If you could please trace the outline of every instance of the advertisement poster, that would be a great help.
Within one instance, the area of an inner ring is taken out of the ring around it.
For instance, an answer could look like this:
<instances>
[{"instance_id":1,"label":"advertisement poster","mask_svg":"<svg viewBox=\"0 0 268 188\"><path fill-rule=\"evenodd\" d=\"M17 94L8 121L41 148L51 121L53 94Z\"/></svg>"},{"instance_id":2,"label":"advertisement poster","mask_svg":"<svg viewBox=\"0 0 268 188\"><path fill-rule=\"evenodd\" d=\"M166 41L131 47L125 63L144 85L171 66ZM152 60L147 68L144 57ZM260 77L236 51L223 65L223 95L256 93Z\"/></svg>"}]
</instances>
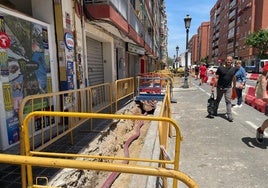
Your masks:
<instances>
[{"instance_id":1,"label":"advertisement poster","mask_svg":"<svg viewBox=\"0 0 268 188\"><path fill-rule=\"evenodd\" d=\"M67 77L68 89L74 89L74 81L73 83L74 77L73 79L74 73L74 63L71 61L67 61Z\"/></svg>"},{"instance_id":2,"label":"advertisement poster","mask_svg":"<svg viewBox=\"0 0 268 188\"><path fill-rule=\"evenodd\" d=\"M11 114L11 118L6 116L8 139L8 143L13 144L19 140L18 113L22 99L29 95L47 93L47 83L48 75L51 71L49 57L48 31L47 27L42 25L25 20L15 16L3 13L0 10L0 73L2 85L6 91L10 88L10 92L4 92L3 94L6 113ZM12 108L10 108L10 104L12 104Z\"/></svg>"},{"instance_id":3,"label":"advertisement poster","mask_svg":"<svg viewBox=\"0 0 268 188\"><path fill-rule=\"evenodd\" d=\"M19 131L18 118L15 116L14 116L10 118L7 118L6 123L7 123L8 141L8 142L10 145L19 141Z\"/></svg>"}]
</instances>

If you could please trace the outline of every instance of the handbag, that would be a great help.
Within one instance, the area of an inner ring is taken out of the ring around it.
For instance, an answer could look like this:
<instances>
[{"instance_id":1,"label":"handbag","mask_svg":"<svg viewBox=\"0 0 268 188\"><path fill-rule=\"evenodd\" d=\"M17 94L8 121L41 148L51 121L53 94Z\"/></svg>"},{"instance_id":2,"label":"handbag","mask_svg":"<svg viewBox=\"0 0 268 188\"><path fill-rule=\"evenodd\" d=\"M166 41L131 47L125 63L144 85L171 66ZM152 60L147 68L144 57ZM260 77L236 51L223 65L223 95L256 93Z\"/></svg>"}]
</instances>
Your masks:
<instances>
[{"instance_id":1,"label":"handbag","mask_svg":"<svg viewBox=\"0 0 268 188\"><path fill-rule=\"evenodd\" d=\"M214 113L216 105L216 101L214 97L214 93L211 93L211 94L207 102L207 111L209 115L207 116L212 117L214 116L212 116Z\"/></svg>"},{"instance_id":2,"label":"handbag","mask_svg":"<svg viewBox=\"0 0 268 188\"><path fill-rule=\"evenodd\" d=\"M236 89L234 88L232 88L232 94L231 99L233 100L237 98L237 96Z\"/></svg>"},{"instance_id":3,"label":"handbag","mask_svg":"<svg viewBox=\"0 0 268 188\"><path fill-rule=\"evenodd\" d=\"M265 101L267 101L268 99L268 95L267 91L268 93L267 86L267 80L264 81L262 75L258 78L258 79L256 83L255 90L255 94L256 98L261 99Z\"/></svg>"}]
</instances>

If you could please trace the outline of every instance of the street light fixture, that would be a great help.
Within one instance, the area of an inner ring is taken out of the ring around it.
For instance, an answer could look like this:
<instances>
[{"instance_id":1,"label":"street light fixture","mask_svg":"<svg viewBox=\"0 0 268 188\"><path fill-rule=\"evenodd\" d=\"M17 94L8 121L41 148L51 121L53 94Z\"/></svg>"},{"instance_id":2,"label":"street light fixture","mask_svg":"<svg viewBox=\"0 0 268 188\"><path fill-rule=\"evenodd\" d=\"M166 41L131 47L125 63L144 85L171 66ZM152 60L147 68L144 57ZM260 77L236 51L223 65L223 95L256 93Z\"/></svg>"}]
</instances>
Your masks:
<instances>
[{"instance_id":1,"label":"street light fixture","mask_svg":"<svg viewBox=\"0 0 268 188\"><path fill-rule=\"evenodd\" d=\"M189 15L185 15L187 16L184 19L185 26L186 32L186 45L185 60L185 64L184 79L184 85L181 87L185 88L189 88L188 79L188 40L189 30L191 22L191 18L192 19Z\"/></svg>"},{"instance_id":2,"label":"street light fixture","mask_svg":"<svg viewBox=\"0 0 268 188\"><path fill-rule=\"evenodd\" d=\"M175 61L176 65L176 68L178 68L178 56L179 46L177 46L176 49L176 63Z\"/></svg>"}]
</instances>

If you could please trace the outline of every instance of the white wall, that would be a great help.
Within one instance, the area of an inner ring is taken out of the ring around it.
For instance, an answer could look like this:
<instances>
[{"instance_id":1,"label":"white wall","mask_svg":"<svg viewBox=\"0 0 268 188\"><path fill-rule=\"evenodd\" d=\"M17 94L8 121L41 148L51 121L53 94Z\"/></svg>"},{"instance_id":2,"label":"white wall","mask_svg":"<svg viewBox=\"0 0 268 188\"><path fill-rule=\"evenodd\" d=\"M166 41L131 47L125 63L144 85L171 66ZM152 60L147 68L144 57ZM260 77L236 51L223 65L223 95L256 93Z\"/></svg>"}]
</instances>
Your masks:
<instances>
[{"instance_id":1,"label":"white wall","mask_svg":"<svg viewBox=\"0 0 268 188\"><path fill-rule=\"evenodd\" d=\"M181 60L181 64L184 68L185 66L185 51L183 54L182 52L179 56ZM191 66L191 54L189 51L188 56L188 61L187 64L188 62L188 67Z\"/></svg>"}]
</instances>

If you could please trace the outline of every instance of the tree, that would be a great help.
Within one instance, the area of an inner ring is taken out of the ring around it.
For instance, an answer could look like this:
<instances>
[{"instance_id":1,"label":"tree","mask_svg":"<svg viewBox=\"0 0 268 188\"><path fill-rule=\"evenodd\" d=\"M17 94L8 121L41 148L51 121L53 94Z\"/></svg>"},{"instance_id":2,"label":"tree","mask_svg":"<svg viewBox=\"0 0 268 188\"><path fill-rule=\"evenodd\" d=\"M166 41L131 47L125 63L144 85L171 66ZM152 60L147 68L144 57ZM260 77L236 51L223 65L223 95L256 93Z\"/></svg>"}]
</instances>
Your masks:
<instances>
[{"instance_id":1,"label":"tree","mask_svg":"<svg viewBox=\"0 0 268 188\"><path fill-rule=\"evenodd\" d=\"M200 60L200 61L205 63L208 68L209 64L208 59L209 57L207 55L206 57L202 57Z\"/></svg>"},{"instance_id":2,"label":"tree","mask_svg":"<svg viewBox=\"0 0 268 188\"><path fill-rule=\"evenodd\" d=\"M268 30L267 30L262 29L257 32L252 33L247 36L245 43L245 45L250 46L258 51L257 57L261 59L264 59L268 57L267 50L268 52Z\"/></svg>"},{"instance_id":3,"label":"tree","mask_svg":"<svg viewBox=\"0 0 268 188\"><path fill-rule=\"evenodd\" d=\"M167 64L168 66L172 66L173 64L174 59L173 59L169 57L167 59Z\"/></svg>"}]
</instances>

